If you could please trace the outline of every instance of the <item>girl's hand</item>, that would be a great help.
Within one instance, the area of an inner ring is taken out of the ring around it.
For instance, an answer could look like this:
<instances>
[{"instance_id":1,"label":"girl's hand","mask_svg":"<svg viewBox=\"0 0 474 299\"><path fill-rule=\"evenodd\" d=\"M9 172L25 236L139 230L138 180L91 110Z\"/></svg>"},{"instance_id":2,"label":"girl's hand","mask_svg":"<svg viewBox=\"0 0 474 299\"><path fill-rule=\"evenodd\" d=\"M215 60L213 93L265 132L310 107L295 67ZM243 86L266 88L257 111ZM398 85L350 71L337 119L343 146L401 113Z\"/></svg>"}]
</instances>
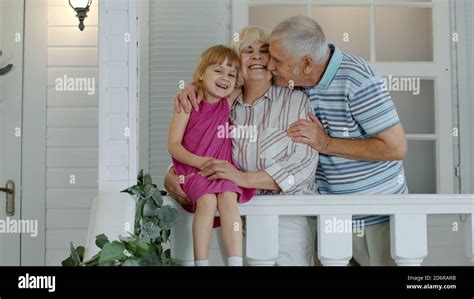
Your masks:
<instances>
[{"instance_id":1,"label":"girl's hand","mask_svg":"<svg viewBox=\"0 0 474 299\"><path fill-rule=\"evenodd\" d=\"M203 164L201 170L198 174L208 178L208 180L225 179L231 181L240 186L243 184L244 176L244 172L240 171L233 165L229 162L225 160L210 159L205 163Z\"/></svg>"}]
</instances>

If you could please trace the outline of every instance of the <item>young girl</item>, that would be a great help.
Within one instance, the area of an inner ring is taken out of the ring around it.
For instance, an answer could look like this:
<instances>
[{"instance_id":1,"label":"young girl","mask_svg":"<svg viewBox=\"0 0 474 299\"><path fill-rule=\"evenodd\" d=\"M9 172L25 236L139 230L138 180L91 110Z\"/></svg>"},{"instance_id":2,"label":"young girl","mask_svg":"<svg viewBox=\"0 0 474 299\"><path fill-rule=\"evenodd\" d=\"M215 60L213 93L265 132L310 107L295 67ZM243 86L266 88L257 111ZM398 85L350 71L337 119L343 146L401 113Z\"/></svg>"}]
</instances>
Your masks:
<instances>
[{"instance_id":1,"label":"young girl","mask_svg":"<svg viewBox=\"0 0 474 299\"><path fill-rule=\"evenodd\" d=\"M235 88L240 67L238 55L231 49L221 45L209 48L201 54L200 60L195 70L193 77L197 87L203 91L205 99L200 104L199 111L174 113L170 125L168 141L168 150L172 156L176 174L180 177L180 182L189 198L193 203L191 212L195 212L193 223L193 234L195 266L207 266L209 249L211 242L214 216L217 208L219 212L223 238L228 258L227 265L232 266L242 266L242 225L237 204L249 201L255 191L241 188L231 181L225 180L210 180L198 174L204 163L210 159L226 160L236 166L232 159L232 142L228 134L222 134L222 129L230 127L229 108L232 104L227 98Z\"/></svg>"}]
</instances>

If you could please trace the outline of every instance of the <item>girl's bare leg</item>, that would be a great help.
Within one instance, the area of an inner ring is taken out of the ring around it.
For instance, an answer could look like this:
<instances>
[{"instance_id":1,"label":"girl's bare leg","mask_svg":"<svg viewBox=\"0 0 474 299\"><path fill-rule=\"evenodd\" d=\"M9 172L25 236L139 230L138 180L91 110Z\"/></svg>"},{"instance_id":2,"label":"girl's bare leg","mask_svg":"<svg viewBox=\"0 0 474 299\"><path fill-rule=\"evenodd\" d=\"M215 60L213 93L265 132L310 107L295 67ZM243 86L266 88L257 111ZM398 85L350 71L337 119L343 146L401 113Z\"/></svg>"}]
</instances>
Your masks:
<instances>
[{"instance_id":1,"label":"girl's bare leg","mask_svg":"<svg viewBox=\"0 0 474 299\"><path fill-rule=\"evenodd\" d=\"M218 194L217 203L219 212L221 219L221 227L223 239L227 254L228 258L235 257L242 257L242 223L238 208L237 198L237 194L233 192L225 192Z\"/></svg>"},{"instance_id":2,"label":"girl's bare leg","mask_svg":"<svg viewBox=\"0 0 474 299\"><path fill-rule=\"evenodd\" d=\"M215 214L217 207L217 200L216 195L212 194L206 194L197 200L196 205L196 209L194 218L193 223L193 232L194 254L195 260L208 260L209 250L212 238L213 222Z\"/></svg>"}]
</instances>

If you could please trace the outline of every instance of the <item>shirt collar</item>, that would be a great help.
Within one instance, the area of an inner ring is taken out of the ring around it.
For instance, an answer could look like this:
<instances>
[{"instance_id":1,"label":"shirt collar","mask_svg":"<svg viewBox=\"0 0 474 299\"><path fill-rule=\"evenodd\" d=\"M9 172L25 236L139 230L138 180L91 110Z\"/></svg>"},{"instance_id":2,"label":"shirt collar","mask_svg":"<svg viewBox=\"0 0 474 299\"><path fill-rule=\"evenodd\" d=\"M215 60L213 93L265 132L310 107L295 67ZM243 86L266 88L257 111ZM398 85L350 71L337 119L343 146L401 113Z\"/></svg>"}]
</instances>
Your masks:
<instances>
[{"instance_id":1,"label":"shirt collar","mask_svg":"<svg viewBox=\"0 0 474 299\"><path fill-rule=\"evenodd\" d=\"M243 106L252 106L259 102L260 101L265 98L267 98L271 101L276 93L275 91L276 85L272 84L272 85L266 92L262 97L255 101L252 105L244 103L243 100L243 91L239 96L234 102L232 106L233 109L237 103Z\"/></svg>"},{"instance_id":2,"label":"shirt collar","mask_svg":"<svg viewBox=\"0 0 474 299\"><path fill-rule=\"evenodd\" d=\"M317 85L316 85L312 87L304 88L304 90L310 90L316 87L326 88L331 82L335 76L340 67L341 63L343 59L343 54L341 50L334 45L329 43L329 47L332 53L333 53L325 72L324 72L323 76Z\"/></svg>"}]
</instances>

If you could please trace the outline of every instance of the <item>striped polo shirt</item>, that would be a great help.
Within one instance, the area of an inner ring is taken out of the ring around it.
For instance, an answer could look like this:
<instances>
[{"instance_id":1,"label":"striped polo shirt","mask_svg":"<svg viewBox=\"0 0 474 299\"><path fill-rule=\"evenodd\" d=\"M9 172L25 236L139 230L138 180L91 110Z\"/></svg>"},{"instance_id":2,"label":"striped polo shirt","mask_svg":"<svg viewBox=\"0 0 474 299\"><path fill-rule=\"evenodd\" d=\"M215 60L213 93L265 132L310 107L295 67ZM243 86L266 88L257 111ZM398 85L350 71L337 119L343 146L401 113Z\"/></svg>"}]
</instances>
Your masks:
<instances>
[{"instance_id":1,"label":"striped polo shirt","mask_svg":"<svg viewBox=\"0 0 474 299\"><path fill-rule=\"evenodd\" d=\"M333 45L330 45L332 56L323 77L316 86L302 89L309 97L313 105L315 114L320 120L328 135L336 138L359 139L365 139L376 135L400 122L398 115L389 93L385 87L381 76L375 72L369 64L361 58L344 52ZM336 156L320 154L316 178L317 185L321 194L397 194L408 193L402 161L368 161L354 160ZM389 217L382 215L373 215L369 216L355 215L352 220L363 220L366 226L388 221Z\"/></svg>"}]
</instances>

